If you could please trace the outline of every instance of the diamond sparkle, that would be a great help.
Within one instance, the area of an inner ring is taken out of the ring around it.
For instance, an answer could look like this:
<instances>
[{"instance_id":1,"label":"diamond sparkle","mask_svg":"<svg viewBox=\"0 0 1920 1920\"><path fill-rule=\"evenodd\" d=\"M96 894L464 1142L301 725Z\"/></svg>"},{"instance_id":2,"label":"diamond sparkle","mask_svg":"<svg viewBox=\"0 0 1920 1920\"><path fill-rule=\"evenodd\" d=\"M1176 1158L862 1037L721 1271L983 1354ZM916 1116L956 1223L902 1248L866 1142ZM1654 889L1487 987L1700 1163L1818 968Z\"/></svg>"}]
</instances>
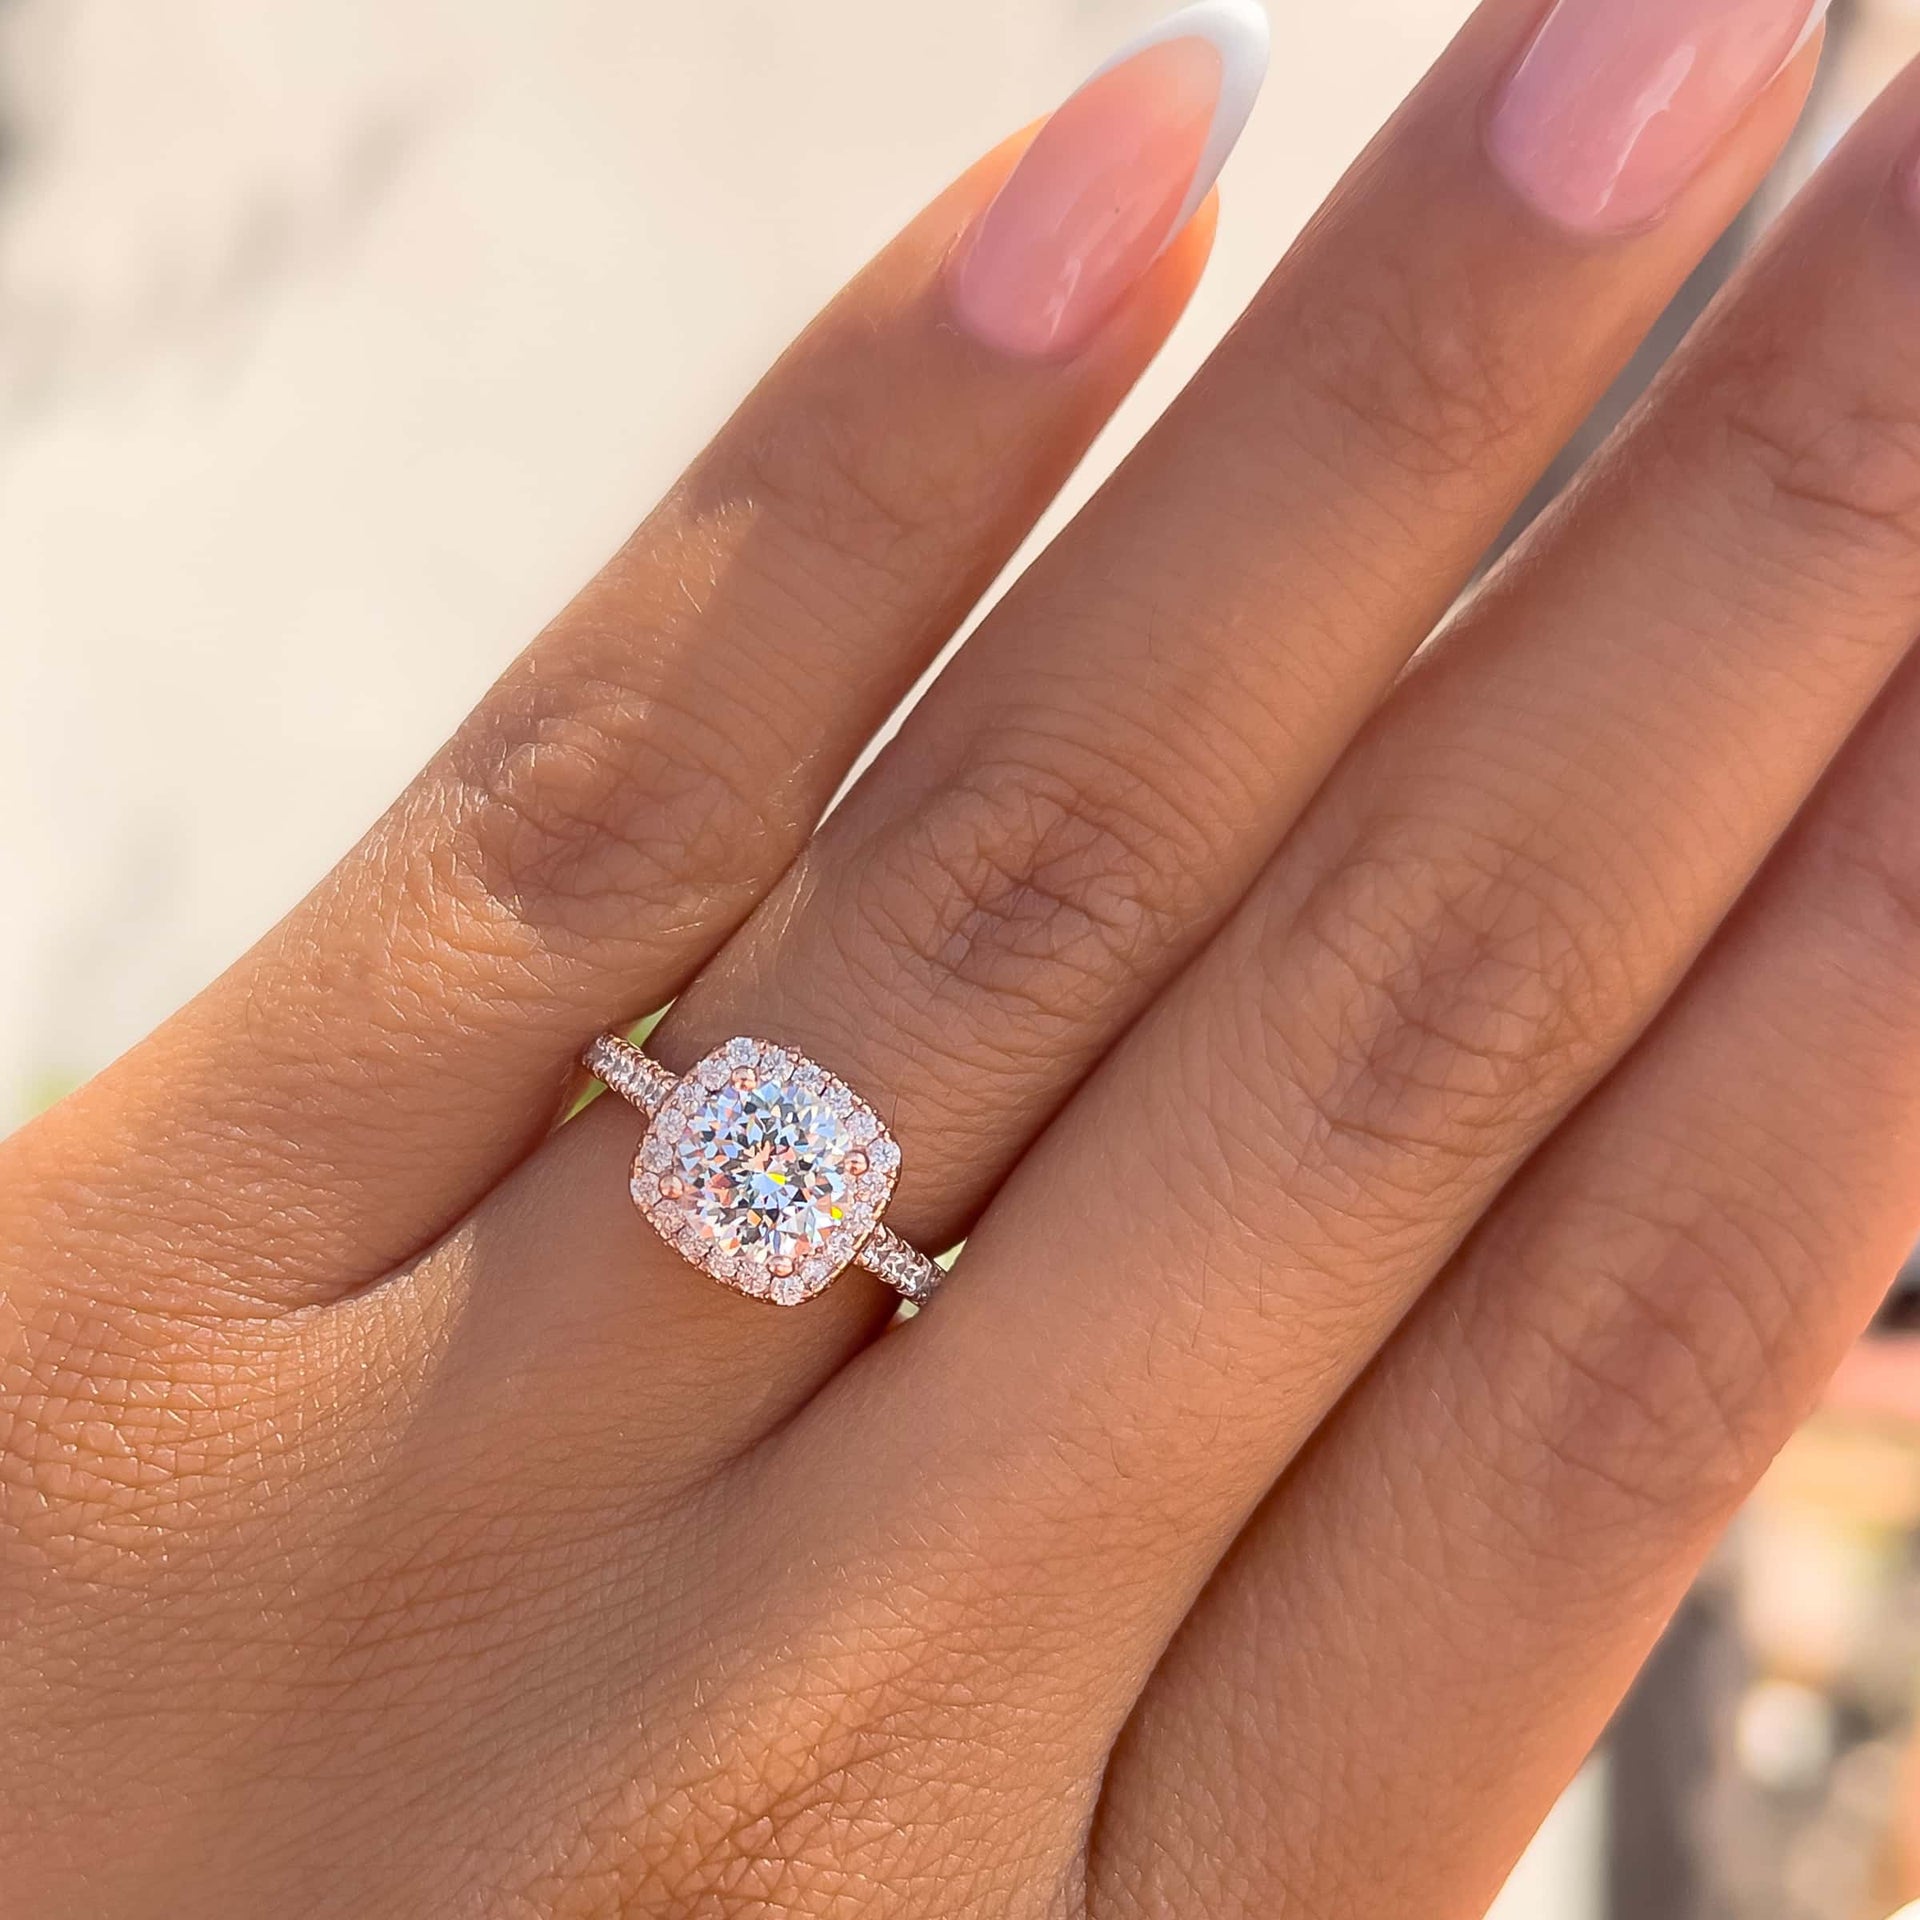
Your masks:
<instances>
[{"instance_id":1,"label":"diamond sparkle","mask_svg":"<svg viewBox=\"0 0 1920 1920\"><path fill-rule=\"evenodd\" d=\"M900 1173L900 1148L874 1110L830 1071L790 1048L740 1037L709 1054L679 1080L618 1035L602 1035L585 1052L586 1065L650 1117L648 1129L636 1151L630 1177L631 1198L668 1246L714 1277L747 1296L795 1307L819 1294L851 1263L865 1266L913 1302L925 1300L940 1283L939 1269L880 1223Z\"/></svg>"},{"instance_id":2,"label":"diamond sparkle","mask_svg":"<svg viewBox=\"0 0 1920 1920\"><path fill-rule=\"evenodd\" d=\"M706 1087L673 1151L673 1169L684 1182L683 1213L704 1246L729 1259L746 1259L768 1268L795 1267L816 1257L848 1216L861 1163L847 1164L859 1151L843 1117L828 1103L823 1089L780 1063L739 1064L722 1087Z\"/></svg>"}]
</instances>

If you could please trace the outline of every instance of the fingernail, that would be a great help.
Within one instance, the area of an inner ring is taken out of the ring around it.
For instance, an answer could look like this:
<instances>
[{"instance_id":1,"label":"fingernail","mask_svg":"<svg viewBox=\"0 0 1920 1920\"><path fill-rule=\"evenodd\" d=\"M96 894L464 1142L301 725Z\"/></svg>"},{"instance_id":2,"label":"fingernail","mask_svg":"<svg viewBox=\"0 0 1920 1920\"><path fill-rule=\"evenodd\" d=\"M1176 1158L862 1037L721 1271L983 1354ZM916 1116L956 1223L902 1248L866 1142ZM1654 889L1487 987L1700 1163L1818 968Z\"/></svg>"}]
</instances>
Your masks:
<instances>
[{"instance_id":1,"label":"fingernail","mask_svg":"<svg viewBox=\"0 0 1920 1920\"><path fill-rule=\"evenodd\" d=\"M1540 210L1569 228L1606 235L1646 225L1664 211L1817 29L1829 0L1557 0L1493 111L1487 134L1492 157L1506 178Z\"/></svg>"},{"instance_id":2,"label":"fingernail","mask_svg":"<svg viewBox=\"0 0 1920 1920\"><path fill-rule=\"evenodd\" d=\"M1022 356L1066 354L1083 345L1198 209L1242 131L1264 76L1269 42L1266 16L1255 0L1203 0L1169 17L1111 59L1052 115L954 255L949 284L951 308L962 329L991 347Z\"/></svg>"}]
</instances>

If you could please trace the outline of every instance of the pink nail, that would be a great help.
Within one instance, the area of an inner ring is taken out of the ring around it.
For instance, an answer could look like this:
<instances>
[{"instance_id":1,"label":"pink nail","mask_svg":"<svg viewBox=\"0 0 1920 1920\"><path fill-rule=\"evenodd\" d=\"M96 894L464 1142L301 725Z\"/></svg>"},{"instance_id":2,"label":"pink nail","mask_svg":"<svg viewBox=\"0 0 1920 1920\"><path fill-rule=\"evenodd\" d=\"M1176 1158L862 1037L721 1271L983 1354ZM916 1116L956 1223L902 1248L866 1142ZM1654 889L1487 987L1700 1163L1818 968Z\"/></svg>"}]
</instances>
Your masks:
<instances>
[{"instance_id":1,"label":"pink nail","mask_svg":"<svg viewBox=\"0 0 1920 1920\"><path fill-rule=\"evenodd\" d=\"M948 287L952 309L962 329L993 348L1023 356L1067 354L1084 344L1200 206L1245 123L1265 70L1266 18L1255 0L1199 0L1117 55L1052 115L956 253Z\"/></svg>"},{"instance_id":2,"label":"pink nail","mask_svg":"<svg viewBox=\"0 0 1920 1920\"><path fill-rule=\"evenodd\" d=\"M1649 223L1664 211L1803 45L1826 12L1827 0L1558 0L1494 109L1487 136L1494 161L1521 194L1558 223L1589 233L1621 233Z\"/></svg>"}]
</instances>

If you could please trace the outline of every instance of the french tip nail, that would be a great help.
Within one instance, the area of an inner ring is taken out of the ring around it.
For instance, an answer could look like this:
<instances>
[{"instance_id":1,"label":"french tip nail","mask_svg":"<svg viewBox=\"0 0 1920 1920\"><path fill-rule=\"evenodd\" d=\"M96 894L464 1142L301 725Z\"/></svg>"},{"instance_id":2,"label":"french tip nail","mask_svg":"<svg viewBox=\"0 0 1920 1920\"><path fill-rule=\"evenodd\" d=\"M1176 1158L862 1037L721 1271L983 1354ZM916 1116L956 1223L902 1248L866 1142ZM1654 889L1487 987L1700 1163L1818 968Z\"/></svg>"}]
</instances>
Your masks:
<instances>
[{"instance_id":1,"label":"french tip nail","mask_svg":"<svg viewBox=\"0 0 1920 1920\"><path fill-rule=\"evenodd\" d=\"M1794 63L1820 30L1830 9L1831 0L1814 0L1807 20L1798 38L1786 56L1774 78L1779 79ZM1905 1914L1894 1916L1894 1920L1920 1920L1910 1908Z\"/></svg>"},{"instance_id":2,"label":"french tip nail","mask_svg":"<svg viewBox=\"0 0 1920 1920\"><path fill-rule=\"evenodd\" d=\"M1109 58L1048 119L952 257L948 275L950 309L963 331L1002 351L1021 356L1065 354L1082 346L1181 233L1205 199L1248 119L1266 70L1269 28L1258 0L1201 0L1170 15Z\"/></svg>"},{"instance_id":3,"label":"french tip nail","mask_svg":"<svg viewBox=\"0 0 1920 1920\"><path fill-rule=\"evenodd\" d=\"M1271 25L1262 0L1195 0L1157 22L1118 50L1090 75L1087 85L1153 46L1188 37L1205 39L1213 46L1221 62L1220 89L1208 138L1165 244L1170 246L1206 198L1245 129L1266 78L1271 56Z\"/></svg>"}]
</instances>

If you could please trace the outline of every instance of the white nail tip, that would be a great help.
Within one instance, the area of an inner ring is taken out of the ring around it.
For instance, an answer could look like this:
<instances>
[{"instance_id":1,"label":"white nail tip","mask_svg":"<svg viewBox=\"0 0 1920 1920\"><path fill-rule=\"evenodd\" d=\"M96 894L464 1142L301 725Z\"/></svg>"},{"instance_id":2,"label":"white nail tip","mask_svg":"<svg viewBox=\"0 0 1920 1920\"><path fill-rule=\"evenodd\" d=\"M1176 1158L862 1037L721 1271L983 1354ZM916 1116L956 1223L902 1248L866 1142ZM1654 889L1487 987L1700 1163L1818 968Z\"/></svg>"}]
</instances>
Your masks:
<instances>
[{"instance_id":1,"label":"white nail tip","mask_svg":"<svg viewBox=\"0 0 1920 1920\"><path fill-rule=\"evenodd\" d=\"M1245 128L1267 73L1271 40L1268 18L1261 0L1195 0L1142 33L1110 57L1089 79L1089 83L1151 47L1189 36L1207 39L1219 54L1222 68L1220 92L1206 142L1180 212L1169 232L1169 245L1202 204ZM1815 0L1823 11L1826 0Z\"/></svg>"},{"instance_id":2,"label":"white nail tip","mask_svg":"<svg viewBox=\"0 0 1920 1920\"><path fill-rule=\"evenodd\" d=\"M1775 75L1776 79L1791 66L1819 30L1829 10L1830 0L1814 0L1807 19L1799 36ZM1904 1916L1896 1916L1894 1920L1904 1920Z\"/></svg>"}]
</instances>

